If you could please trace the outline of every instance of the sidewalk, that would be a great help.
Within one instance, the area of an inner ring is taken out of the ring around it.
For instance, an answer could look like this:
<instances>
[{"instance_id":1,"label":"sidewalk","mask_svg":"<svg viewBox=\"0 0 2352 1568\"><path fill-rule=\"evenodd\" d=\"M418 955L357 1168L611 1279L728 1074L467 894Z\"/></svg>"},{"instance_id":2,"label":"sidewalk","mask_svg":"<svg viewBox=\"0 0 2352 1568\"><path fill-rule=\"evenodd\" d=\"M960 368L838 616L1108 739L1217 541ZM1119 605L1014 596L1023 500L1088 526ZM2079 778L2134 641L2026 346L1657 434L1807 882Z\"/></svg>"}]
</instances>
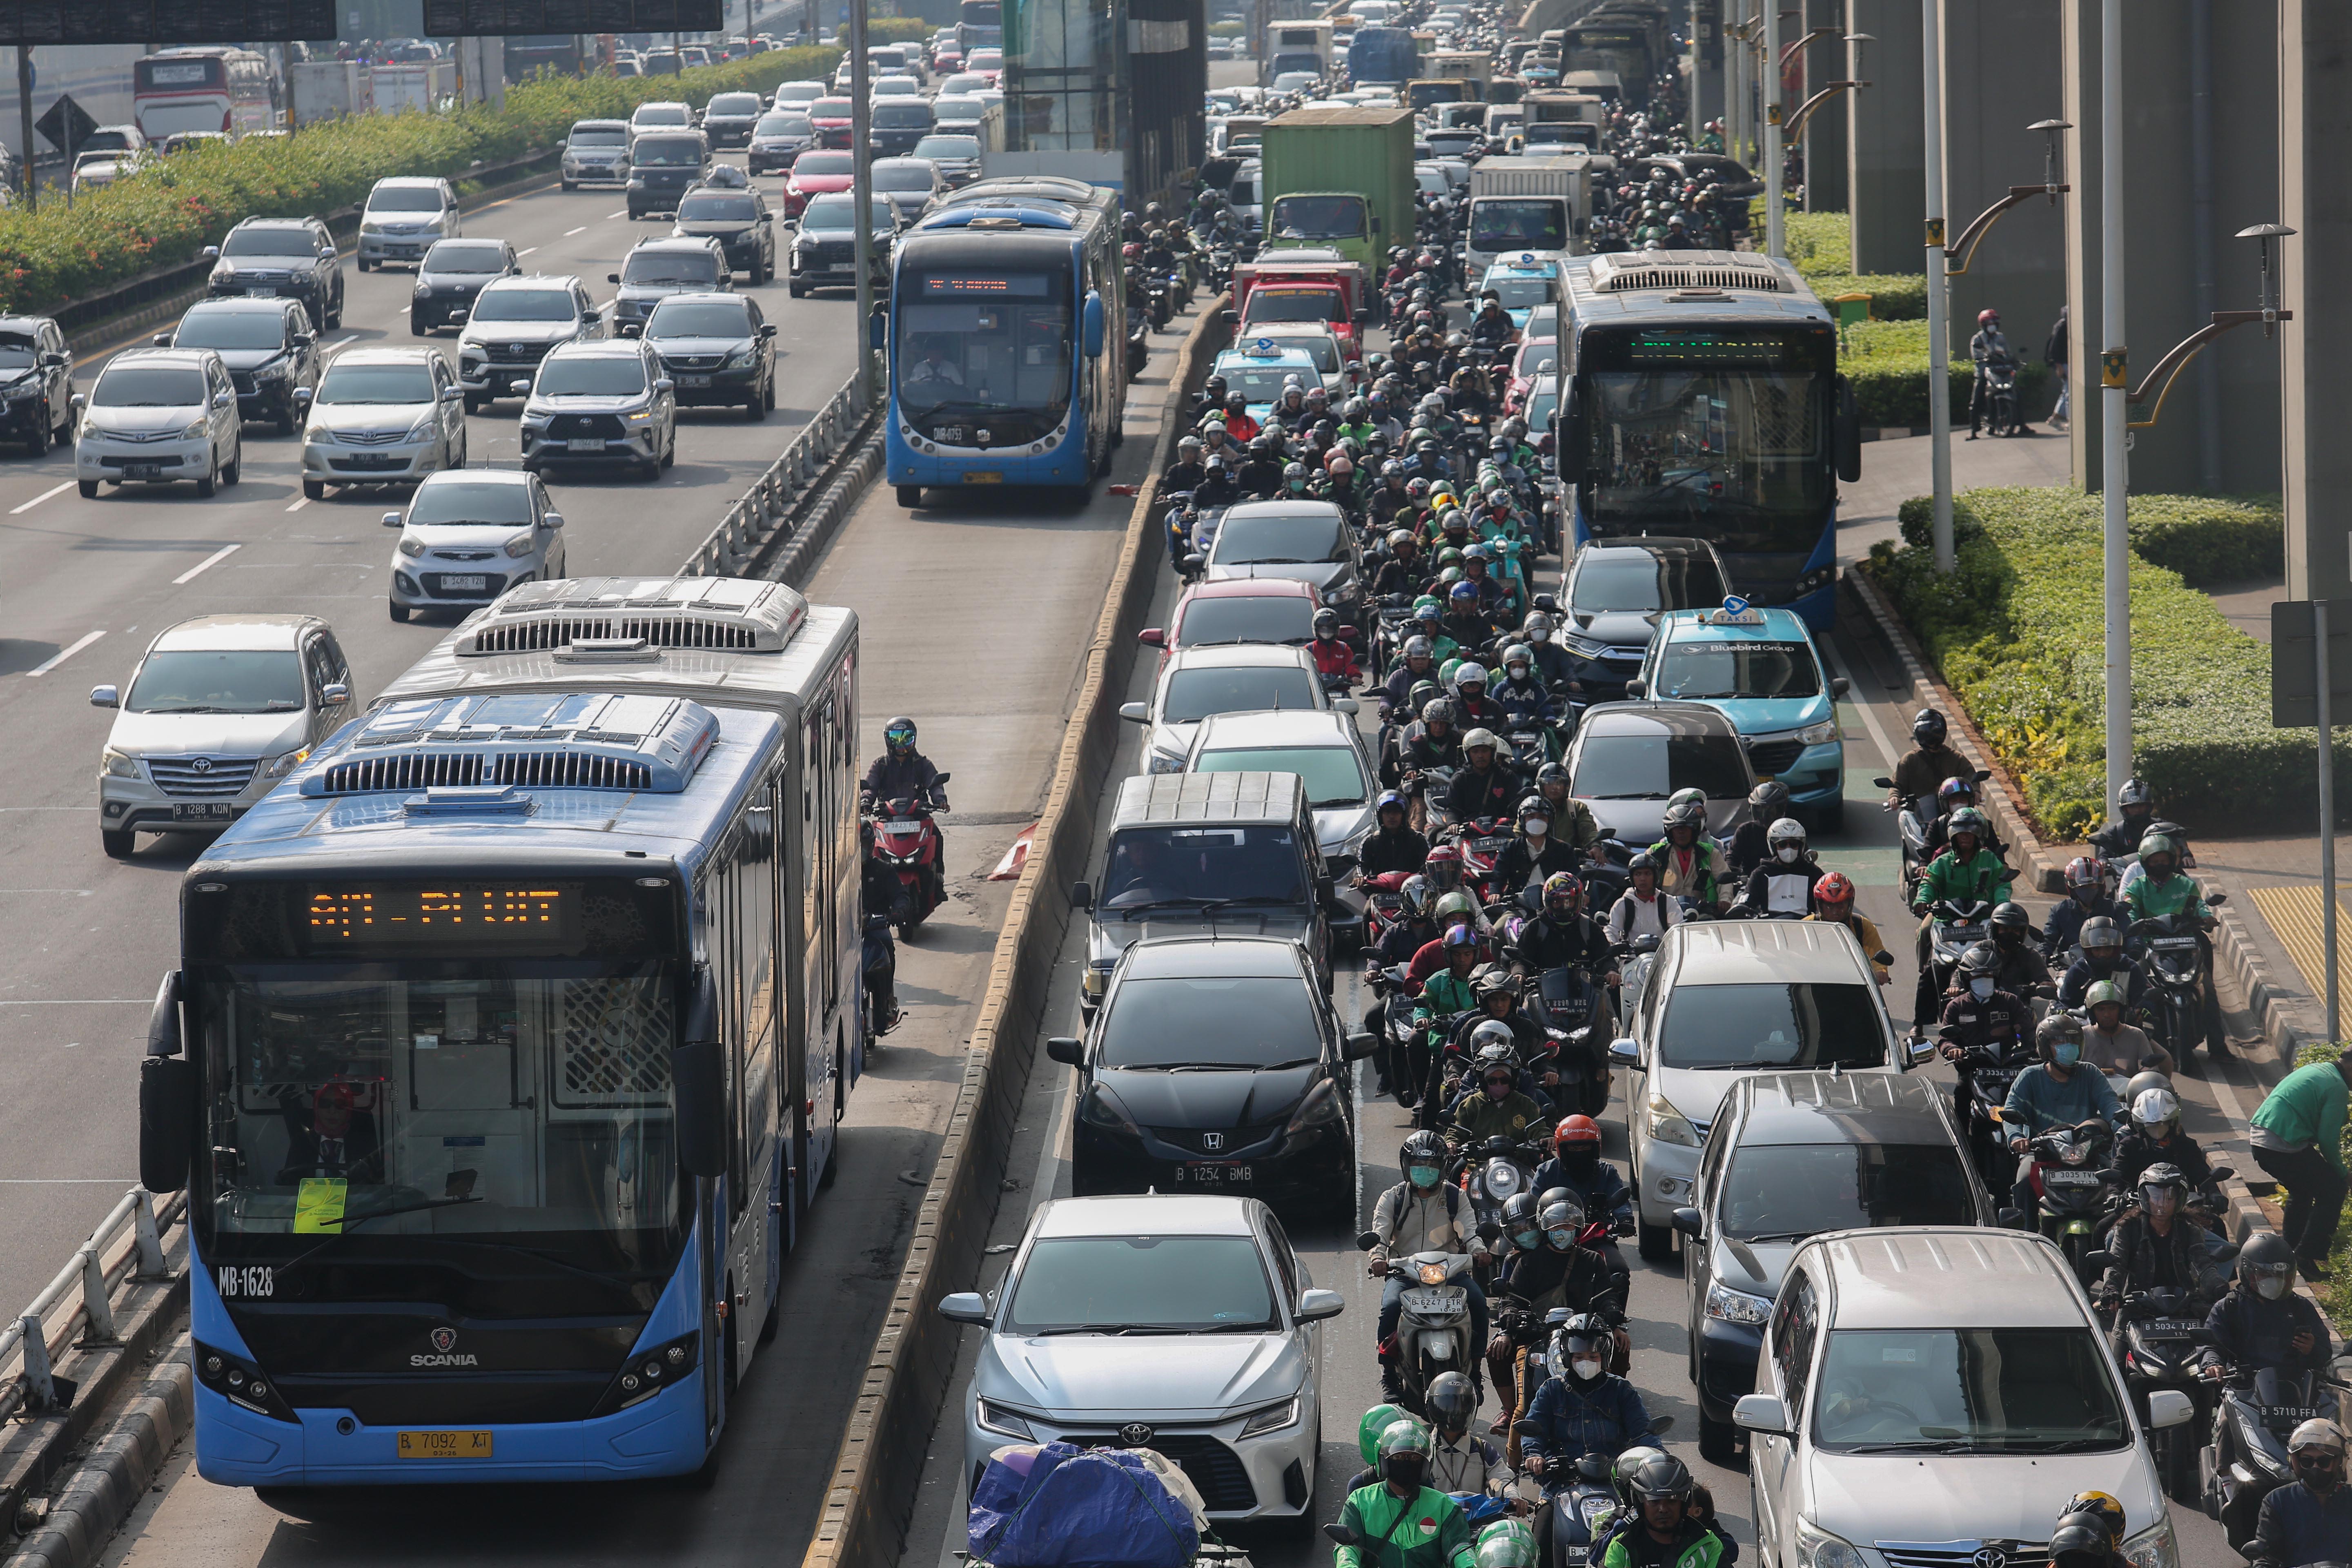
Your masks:
<instances>
[{"instance_id":1,"label":"sidewalk","mask_svg":"<svg viewBox=\"0 0 2352 1568\"><path fill-rule=\"evenodd\" d=\"M1931 491L1931 438L1921 437L1865 443L1862 448L1862 479L1839 489L1840 561L1848 563L1866 557L1872 545L1881 540L1898 543L1897 515L1902 501ZM2069 444L2063 436L2035 425L2032 437L1968 440L1965 429L1955 432L1950 443L1954 492L1990 486L2062 486L2070 483Z\"/></svg>"}]
</instances>

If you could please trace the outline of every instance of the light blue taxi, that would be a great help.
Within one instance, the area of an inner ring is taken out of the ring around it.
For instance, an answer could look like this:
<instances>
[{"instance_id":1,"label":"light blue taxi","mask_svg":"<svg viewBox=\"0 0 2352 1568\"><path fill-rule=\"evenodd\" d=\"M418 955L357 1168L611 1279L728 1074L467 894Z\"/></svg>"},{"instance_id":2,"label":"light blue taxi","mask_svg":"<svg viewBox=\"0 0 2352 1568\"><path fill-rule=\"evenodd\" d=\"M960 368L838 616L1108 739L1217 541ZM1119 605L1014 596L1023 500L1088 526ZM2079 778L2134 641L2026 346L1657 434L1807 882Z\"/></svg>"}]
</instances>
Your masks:
<instances>
[{"instance_id":1,"label":"light blue taxi","mask_svg":"<svg viewBox=\"0 0 2352 1568\"><path fill-rule=\"evenodd\" d=\"M1723 711L1742 739L1758 780L1777 778L1788 787L1793 806L1817 830L1835 830L1843 822L1844 756L1834 701L1848 690L1845 679L1832 676L1806 622L1791 609L1753 606L1733 596L1721 608L1676 610L1661 614L1638 679L1642 693L1655 700L1703 701Z\"/></svg>"},{"instance_id":2,"label":"light blue taxi","mask_svg":"<svg viewBox=\"0 0 2352 1568\"><path fill-rule=\"evenodd\" d=\"M1303 392L1323 385L1322 374L1310 353L1269 337L1259 337L1247 344L1220 353L1211 374L1225 377L1228 394L1238 392L1245 397L1250 416L1263 423L1288 381L1295 377Z\"/></svg>"},{"instance_id":3,"label":"light blue taxi","mask_svg":"<svg viewBox=\"0 0 2352 1568\"><path fill-rule=\"evenodd\" d=\"M1559 268L1559 258L1550 252L1519 252L1496 260L1488 266L1475 292L1479 297L1490 289L1496 293L1515 329L1525 330L1535 310L1552 302Z\"/></svg>"}]
</instances>

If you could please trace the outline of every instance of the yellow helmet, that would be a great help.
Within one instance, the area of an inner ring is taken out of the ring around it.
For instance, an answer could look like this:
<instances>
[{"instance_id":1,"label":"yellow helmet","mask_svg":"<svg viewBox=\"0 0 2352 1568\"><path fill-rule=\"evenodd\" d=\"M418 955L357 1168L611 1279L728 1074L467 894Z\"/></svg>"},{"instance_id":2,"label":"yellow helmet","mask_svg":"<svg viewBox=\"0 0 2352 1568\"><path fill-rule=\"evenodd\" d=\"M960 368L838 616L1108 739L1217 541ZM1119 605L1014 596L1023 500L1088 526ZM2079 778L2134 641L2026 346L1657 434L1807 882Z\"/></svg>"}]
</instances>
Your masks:
<instances>
[{"instance_id":1,"label":"yellow helmet","mask_svg":"<svg viewBox=\"0 0 2352 1568\"><path fill-rule=\"evenodd\" d=\"M2062 1510L2062 1516L2092 1515L2099 1519L2105 1528L2113 1545L2120 1546L2126 1526L2125 1510L2119 1500L2110 1494L2098 1490L2086 1490L2074 1495Z\"/></svg>"}]
</instances>

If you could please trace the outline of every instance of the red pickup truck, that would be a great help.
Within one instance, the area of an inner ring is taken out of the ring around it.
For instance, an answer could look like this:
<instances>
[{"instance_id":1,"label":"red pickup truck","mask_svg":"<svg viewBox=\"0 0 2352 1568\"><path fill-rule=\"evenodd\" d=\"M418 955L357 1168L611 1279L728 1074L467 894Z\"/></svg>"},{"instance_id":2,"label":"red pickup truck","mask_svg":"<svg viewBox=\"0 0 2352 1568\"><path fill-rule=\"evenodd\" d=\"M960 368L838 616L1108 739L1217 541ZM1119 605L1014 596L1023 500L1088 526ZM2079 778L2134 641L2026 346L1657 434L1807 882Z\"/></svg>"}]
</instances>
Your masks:
<instances>
[{"instance_id":1,"label":"red pickup truck","mask_svg":"<svg viewBox=\"0 0 2352 1568\"><path fill-rule=\"evenodd\" d=\"M1366 304L1366 279L1362 268L1345 260L1269 258L1236 265L1233 274L1234 306L1227 318L1237 325L1237 338L1255 326L1276 322L1312 322L1327 326L1351 361L1363 357L1362 331L1370 318Z\"/></svg>"}]
</instances>

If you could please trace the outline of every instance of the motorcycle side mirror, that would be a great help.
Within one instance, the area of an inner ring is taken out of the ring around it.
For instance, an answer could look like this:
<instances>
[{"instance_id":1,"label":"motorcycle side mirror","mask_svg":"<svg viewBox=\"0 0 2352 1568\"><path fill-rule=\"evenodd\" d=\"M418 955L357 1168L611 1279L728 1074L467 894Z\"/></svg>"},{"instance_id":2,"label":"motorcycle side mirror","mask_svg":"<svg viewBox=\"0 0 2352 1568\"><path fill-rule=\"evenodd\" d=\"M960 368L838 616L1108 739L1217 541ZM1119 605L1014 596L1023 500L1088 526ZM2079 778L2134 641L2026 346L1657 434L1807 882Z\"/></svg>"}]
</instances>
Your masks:
<instances>
[{"instance_id":1,"label":"motorcycle side mirror","mask_svg":"<svg viewBox=\"0 0 2352 1568\"><path fill-rule=\"evenodd\" d=\"M2113 1261L2112 1255L2103 1249L2091 1251L2084 1259L2084 1267L2087 1269L2095 1269L2102 1272L2111 1266Z\"/></svg>"},{"instance_id":2,"label":"motorcycle side mirror","mask_svg":"<svg viewBox=\"0 0 2352 1568\"><path fill-rule=\"evenodd\" d=\"M1693 1240L1703 1240L1704 1215L1696 1207L1683 1206L1673 1210L1672 1217L1673 1228Z\"/></svg>"},{"instance_id":3,"label":"motorcycle side mirror","mask_svg":"<svg viewBox=\"0 0 2352 1568\"><path fill-rule=\"evenodd\" d=\"M2234 1261L2242 1250L2238 1243L2225 1243L2210 1254L2210 1260L2217 1265L2226 1265Z\"/></svg>"},{"instance_id":4,"label":"motorcycle side mirror","mask_svg":"<svg viewBox=\"0 0 2352 1568\"><path fill-rule=\"evenodd\" d=\"M2195 1412L2194 1403L2189 1395L2180 1389L2151 1389L2148 1393L2148 1425L2151 1429L2162 1429L2185 1424L2191 1420Z\"/></svg>"},{"instance_id":5,"label":"motorcycle side mirror","mask_svg":"<svg viewBox=\"0 0 2352 1568\"><path fill-rule=\"evenodd\" d=\"M1986 769L1979 769L1975 771L1975 778L1979 783L1989 780L1991 776L1990 771Z\"/></svg>"},{"instance_id":6,"label":"motorcycle side mirror","mask_svg":"<svg viewBox=\"0 0 2352 1568\"><path fill-rule=\"evenodd\" d=\"M1874 786L1885 789L1895 788L1894 782L1890 777L1879 776L1872 780Z\"/></svg>"},{"instance_id":7,"label":"motorcycle side mirror","mask_svg":"<svg viewBox=\"0 0 2352 1568\"><path fill-rule=\"evenodd\" d=\"M1380 1237L1376 1232L1368 1230L1358 1233L1356 1244L1360 1251L1371 1251L1380 1245Z\"/></svg>"},{"instance_id":8,"label":"motorcycle side mirror","mask_svg":"<svg viewBox=\"0 0 2352 1568\"><path fill-rule=\"evenodd\" d=\"M2204 901L2210 906L2224 905L2228 900L2228 895L2225 891L2215 889L2203 894Z\"/></svg>"},{"instance_id":9,"label":"motorcycle side mirror","mask_svg":"<svg viewBox=\"0 0 2352 1568\"><path fill-rule=\"evenodd\" d=\"M2217 1184L2234 1176L2236 1173L2235 1168L2224 1165L2212 1167L2210 1172L2210 1179Z\"/></svg>"},{"instance_id":10,"label":"motorcycle side mirror","mask_svg":"<svg viewBox=\"0 0 2352 1568\"><path fill-rule=\"evenodd\" d=\"M1476 1228L1476 1234L1490 1245L1501 1239L1503 1231L1499 1224L1492 1219L1480 1223Z\"/></svg>"},{"instance_id":11,"label":"motorcycle side mirror","mask_svg":"<svg viewBox=\"0 0 2352 1568\"><path fill-rule=\"evenodd\" d=\"M1229 326L1238 324L1239 319L1237 310L1231 309L1226 309L1219 311L1219 317L1222 323Z\"/></svg>"},{"instance_id":12,"label":"motorcycle side mirror","mask_svg":"<svg viewBox=\"0 0 2352 1568\"><path fill-rule=\"evenodd\" d=\"M1076 1037L1057 1037L1047 1039L1047 1053L1050 1059L1068 1066L1076 1067L1083 1065L1083 1044Z\"/></svg>"},{"instance_id":13,"label":"motorcycle side mirror","mask_svg":"<svg viewBox=\"0 0 2352 1568\"><path fill-rule=\"evenodd\" d=\"M1671 1415L1662 1415L1652 1420L1649 1426L1650 1433L1654 1436L1664 1436L1672 1429L1675 1423L1676 1418Z\"/></svg>"},{"instance_id":14,"label":"motorcycle side mirror","mask_svg":"<svg viewBox=\"0 0 2352 1568\"><path fill-rule=\"evenodd\" d=\"M1380 1043L1378 1036L1366 1032L1350 1033L1347 1037L1343 1053L1345 1059L1352 1061L1369 1058L1377 1051Z\"/></svg>"},{"instance_id":15,"label":"motorcycle side mirror","mask_svg":"<svg viewBox=\"0 0 2352 1568\"><path fill-rule=\"evenodd\" d=\"M1090 884L1083 880L1072 883L1070 898L1074 907L1090 911L1094 906L1094 894Z\"/></svg>"},{"instance_id":16,"label":"motorcycle side mirror","mask_svg":"<svg viewBox=\"0 0 2352 1568\"><path fill-rule=\"evenodd\" d=\"M1358 1531L1343 1524L1335 1521L1322 1525L1322 1532L1329 1539L1340 1546L1350 1547L1371 1544L1368 1538Z\"/></svg>"}]
</instances>

